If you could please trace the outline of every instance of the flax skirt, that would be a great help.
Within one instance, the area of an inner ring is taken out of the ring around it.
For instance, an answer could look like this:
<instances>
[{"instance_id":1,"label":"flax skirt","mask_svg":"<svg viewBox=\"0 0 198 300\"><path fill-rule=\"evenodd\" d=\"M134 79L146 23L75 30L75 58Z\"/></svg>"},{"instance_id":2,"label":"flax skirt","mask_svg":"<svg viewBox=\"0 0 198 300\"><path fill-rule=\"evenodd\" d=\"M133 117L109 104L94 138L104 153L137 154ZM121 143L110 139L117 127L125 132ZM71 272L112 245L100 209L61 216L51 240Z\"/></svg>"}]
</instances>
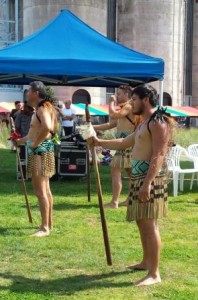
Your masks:
<instances>
[{"instance_id":1,"label":"flax skirt","mask_svg":"<svg viewBox=\"0 0 198 300\"><path fill-rule=\"evenodd\" d=\"M149 202L142 202L144 203L138 201L138 196L139 190L143 184L146 175L139 174L135 175L132 175L131 182L131 186L129 196L129 200L127 210L127 215L126 217L127 221L130 221L142 219L157 219L163 217L167 215L168 207L167 179L165 175L158 175L152 183L151 185L150 200Z\"/></svg>"}]
</instances>

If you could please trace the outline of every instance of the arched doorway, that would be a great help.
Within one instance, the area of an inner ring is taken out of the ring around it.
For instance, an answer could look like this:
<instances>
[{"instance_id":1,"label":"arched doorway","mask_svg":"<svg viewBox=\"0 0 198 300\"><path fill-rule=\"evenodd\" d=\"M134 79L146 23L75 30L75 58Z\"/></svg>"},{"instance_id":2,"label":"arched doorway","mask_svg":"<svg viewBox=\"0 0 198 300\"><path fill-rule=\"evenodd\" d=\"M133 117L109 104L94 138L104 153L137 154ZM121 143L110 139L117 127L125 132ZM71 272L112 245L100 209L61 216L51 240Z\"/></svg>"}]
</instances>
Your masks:
<instances>
[{"instance_id":1,"label":"arched doorway","mask_svg":"<svg viewBox=\"0 0 198 300\"><path fill-rule=\"evenodd\" d=\"M163 105L165 106L169 105L167 106L172 106L172 98L169 93L165 92L163 94Z\"/></svg>"},{"instance_id":2,"label":"arched doorway","mask_svg":"<svg viewBox=\"0 0 198 300\"><path fill-rule=\"evenodd\" d=\"M91 97L88 91L84 89L80 89L76 91L75 91L72 97L72 103L74 104L83 103L87 104L86 103L90 104L91 102Z\"/></svg>"}]
</instances>

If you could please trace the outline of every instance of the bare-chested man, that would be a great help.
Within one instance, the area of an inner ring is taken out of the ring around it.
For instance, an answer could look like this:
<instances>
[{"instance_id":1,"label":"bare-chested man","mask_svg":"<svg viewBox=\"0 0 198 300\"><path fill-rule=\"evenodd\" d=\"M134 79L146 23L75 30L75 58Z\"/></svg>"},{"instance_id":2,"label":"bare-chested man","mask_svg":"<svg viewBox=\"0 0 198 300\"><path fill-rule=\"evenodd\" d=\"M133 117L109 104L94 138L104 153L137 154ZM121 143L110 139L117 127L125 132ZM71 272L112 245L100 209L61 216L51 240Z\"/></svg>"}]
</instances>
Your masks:
<instances>
[{"instance_id":1,"label":"bare-chested man","mask_svg":"<svg viewBox=\"0 0 198 300\"><path fill-rule=\"evenodd\" d=\"M108 130L113 128L117 128L116 138L123 138L131 134L135 129L140 122L140 118L138 116L134 116L130 103L132 92L132 88L129 86L120 86L116 96L112 95L109 100L109 112L110 122L105 124L97 125L93 126L95 130ZM105 205L106 208L118 208L119 198L122 188L122 184L121 173L123 169L125 169L129 178L131 174L131 148L122 150L117 150L111 162L112 190L112 198L111 202ZM120 109L116 110L116 102L118 102ZM120 205L126 205L127 201L125 201Z\"/></svg>"},{"instance_id":2,"label":"bare-chested man","mask_svg":"<svg viewBox=\"0 0 198 300\"><path fill-rule=\"evenodd\" d=\"M52 140L52 137L56 130L57 124L56 113L52 105L49 101L45 101L46 95L46 89L44 84L39 81L31 82L28 94L28 103L37 109L33 116L28 134L26 137L16 140L16 145L26 143L28 151L28 164L27 169L28 177L32 178L32 182L35 194L39 201L41 216L41 224L39 230L31 236L41 237L49 235L50 231L52 228L52 219L53 197L50 189L49 178L55 174L54 151L54 144Z\"/></svg>"},{"instance_id":3,"label":"bare-chested man","mask_svg":"<svg viewBox=\"0 0 198 300\"><path fill-rule=\"evenodd\" d=\"M166 216L167 212L167 187L165 170L164 165L165 158L172 135L173 122L162 109L155 110L158 98L156 90L150 86L143 85L136 88L133 91L132 101L133 113L138 115L142 115L143 121L138 127L134 133L123 139L105 141L95 138L91 139L94 144L113 149L120 150L132 147L132 168L131 189L127 211L127 221L135 220L139 229L143 250L143 260L138 264L129 267L133 270L147 270L148 274L142 279L137 282L137 285L149 285L161 282L159 270L159 265L161 241L157 221L161 217Z\"/></svg>"}]
</instances>

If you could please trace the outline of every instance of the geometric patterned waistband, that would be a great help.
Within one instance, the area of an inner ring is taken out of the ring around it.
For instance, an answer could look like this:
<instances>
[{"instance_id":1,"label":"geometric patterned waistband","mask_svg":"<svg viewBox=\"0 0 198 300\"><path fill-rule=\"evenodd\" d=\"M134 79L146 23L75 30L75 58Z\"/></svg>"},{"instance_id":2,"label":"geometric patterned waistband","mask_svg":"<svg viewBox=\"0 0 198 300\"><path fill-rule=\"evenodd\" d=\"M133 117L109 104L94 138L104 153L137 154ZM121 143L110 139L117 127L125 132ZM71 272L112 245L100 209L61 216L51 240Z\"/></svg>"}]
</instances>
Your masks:
<instances>
[{"instance_id":1,"label":"geometric patterned waistband","mask_svg":"<svg viewBox=\"0 0 198 300\"><path fill-rule=\"evenodd\" d=\"M41 155L43 153L54 151L54 142L51 140L44 140L38 147L34 148L34 149L30 147L31 145L31 141L28 141L26 142L28 154L30 155L37 154Z\"/></svg>"},{"instance_id":2,"label":"geometric patterned waistband","mask_svg":"<svg viewBox=\"0 0 198 300\"><path fill-rule=\"evenodd\" d=\"M137 174L142 175L140 174L145 175L146 175L150 165L150 161L146 160L132 160L132 174L135 175L139 175Z\"/></svg>"}]
</instances>

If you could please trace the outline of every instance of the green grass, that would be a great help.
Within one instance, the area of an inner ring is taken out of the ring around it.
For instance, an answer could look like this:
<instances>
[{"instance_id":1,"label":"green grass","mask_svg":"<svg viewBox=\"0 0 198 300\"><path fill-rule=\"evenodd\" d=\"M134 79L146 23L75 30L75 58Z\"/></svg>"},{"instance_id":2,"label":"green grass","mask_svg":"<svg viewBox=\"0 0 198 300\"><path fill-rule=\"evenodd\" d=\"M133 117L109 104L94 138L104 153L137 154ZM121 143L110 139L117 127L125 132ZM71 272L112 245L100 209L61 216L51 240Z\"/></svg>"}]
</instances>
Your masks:
<instances>
[{"instance_id":1,"label":"green grass","mask_svg":"<svg viewBox=\"0 0 198 300\"><path fill-rule=\"evenodd\" d=\"M8 141L7 140L9 136L10 135L8 130L4 124L0 124L0 148L7 148L8 144Z\"/></svg>"},{"instance_id":2,"label":"green grass","mask_svg":"<svg viewBox=\"0 0 198 300\"><path fill-rule=\"evenodd\" d=\"M175 138L175 143L187 148L189 145L193 144L197 144L198 142L198 129L196 128L192 128L188 129L177 129L176 135Z\"/></svg>"},{"instance_id":3,"label":"green grass","mask_svg":"<svg viewBox=\"0 0 198 300\"><path fill-rule=\"evenodd\" d=\"M134 282L145 274L144 272L134 273L127 270L126 265L137 262L141 259L142 252L137 228L134 223L126 223L125 218L125 208L106 211L113 262L112 268L106 265L101 229L100 218L93 175L92 178L92 201L88 204L86 193L86 181L72 180L65 180L51 183L55 200L54 211L55 228L50 237L38 239L29 237L39 223L40 218L37 203L32 191L31 182L26 183L34 221L33 227L28 223L26 213L23 196L21 190L21 182L15 182L15 155L8 150L0 149L0 199L1 203L0 216L0 299L6 300L25 299L31 300L66 299L78 299L83 300L108 299L133 299L137 300L146 299L198 300L198 244L197 240L198 226L198 191L196 185L191 193L189 193L189 180L186 184L184 193L175 198L170 197L168 217L160 221L160 225L163 244L161 256L161 271L162 283L155 286L140 288L133 286ZM101 178L105 202L109 201L111 196L110 176L108 167L100 167ZM127 188L125 181L124 192L121 200L125 200Z\"/></svg>"}]
</instances>

